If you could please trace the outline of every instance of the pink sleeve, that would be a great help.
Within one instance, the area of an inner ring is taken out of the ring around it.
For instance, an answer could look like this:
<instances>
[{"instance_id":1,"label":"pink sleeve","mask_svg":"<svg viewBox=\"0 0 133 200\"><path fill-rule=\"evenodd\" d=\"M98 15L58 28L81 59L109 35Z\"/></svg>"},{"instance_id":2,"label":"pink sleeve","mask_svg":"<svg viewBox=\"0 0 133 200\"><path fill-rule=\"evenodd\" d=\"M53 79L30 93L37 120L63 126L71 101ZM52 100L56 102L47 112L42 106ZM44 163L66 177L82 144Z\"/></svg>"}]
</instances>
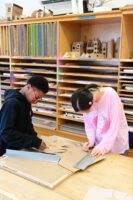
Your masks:
<instances>
[{"instance_id":1,"label":"pink sleeve","mask_svg":"<svg viewBox=\"0 0 133 200\"><path fill-rule=\"evenodd\" d=\"M95 132L93 126L90 121L89 121L87 116L85 115L83 115L85 127L85 131L90 144L94 145L95 141Z\"/></svg>"},{"instance_id":2,"label":"pink sleeve","mask_svg":"<svg viewBox=\"0 0 133 200\"><path fill-rule=\"evenodd\" d=\"M120 123L120 117L121 111L123 108L120 100L118 96L117 97L117 93L113 92L110 96L109 94L109 100L108 98L107 104L109 104L109 112L110 126L106 134L99 144L96 146L98 147L102 150L103 154L107 153L107 152L111 151L112 148L116 139L119 129Z\"/></svg>"}]
</instances>

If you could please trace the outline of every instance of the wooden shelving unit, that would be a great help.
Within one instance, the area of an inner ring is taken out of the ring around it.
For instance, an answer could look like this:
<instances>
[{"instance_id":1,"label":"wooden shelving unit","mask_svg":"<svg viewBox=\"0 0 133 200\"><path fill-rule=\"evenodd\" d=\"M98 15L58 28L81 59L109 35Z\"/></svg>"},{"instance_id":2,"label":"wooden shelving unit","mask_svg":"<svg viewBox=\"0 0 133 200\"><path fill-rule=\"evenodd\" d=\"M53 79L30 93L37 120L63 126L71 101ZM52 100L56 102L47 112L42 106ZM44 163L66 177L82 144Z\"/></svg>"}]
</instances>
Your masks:
<instances>
[{"instance_id":1,"label":"wooden shelving unit","mask_svg":"<svg viewBox=\"0 0 133 200\"><path fill-rule=\"evenodd\" d=\"M132 25L133 15L133 10L129 8L129 10L125 9L123 9L122 22L122 30L121 49L120 65L119 70L119 91L118 91L124 106L126 116L129 127L130 141L133 140L133 42L132 33L133 29L131 23ZM132 156L133 156L133 151L131 150L129 150L129 155ZM132 149L133 147L133 141L132 143Z\"/></svg>"},{"instance_id":2,"label":"wooden shelving unit","mask_svg":"<svg viewBox=\"0 0 133 200\"><path fill-rule=\"evenodd\" d=\"M61 60L58 69L58 117L59 125L58 129L62 129L67 131L68 129L68 131L73 128L75 133L77 132L77 128L75 126L75 120L77 122L76 125L80 127L80 131L82 126L82 134L85 134L83 122L82 114L75 114L70 102L70 98L73 92L74 91L78 88L80 88L90 83L95 83L104 86L109 86L113 87L117 90L118 82L118 62L106 61L75 61L73 60L69 61L65 60ZM68 122L71 121L71 125L69 122L69 129L68 126ZM65 125L66 125L66 129L65 130ZM73 123L74 120L74 125Z\"/></svg>"},{"instance_id":3,"label":"wooden shelving unit","mask_svg":"<svg viewBox=\"0 0 133 200\"><path fill-rule=\"evenodd\" d=\"M112 57L111 59L105 58L106 59L94 58L69 58L63 57L66 52L70 52L72 47L72 43L78 41L87 41L92 40L97 38L101 41L108 41L112 39L116 40L120 37L121 29L121 16L119 11L113 14L106 15L106 13L96 15L94 14L90 14L81 16L77 16L76 18L66 20L62 19L59 23L59 47L58 76L58 116L57 114L58 120L58 130L62 131L61 130L75 133L84 135L85 133L83 120L82 115L83 114L75 113L73 109L70 102L70 98L73 92L78 88L80 88L90 83L95 83L104 86L109 86L114 87L117 91L118 87L118 77L119 57ZM79 133L77 131L79 128Z\"/></svg>"},{"instance_id":4,"label":"wooden shelving unit","mask_svg":"<svg viewBox=\"0 0 133 200\"><path fill-rule=\"evenodd\" d=\"M120 72L119 85L120 83L119 90L119 94L123 103L125 108L125 112L127 117L127 119L130 124L133 123L133 80L132 82L133 78L133 62L131 61L129 62L121 62L120 68Z\"/></svg>"},{"instance_id":5,"label":"wooden shelving unit","mask_svg":"<svg viewBox=\"0 0 133 200\"><path fill-rule=\"evenodd\" d=\"M119 76L119 95L122 101L124 108L127 120L129 127L129 133L131 138L133 139L133 64L132 60L124 61L124 60L120 63ZM133 153L130 149L130 155L132 154L133 157Z\"/></svg>"},{"instance_id":6,"label":"wooden shelving unit","mask_svg":"<svg viewBox=\"0 0 133 200\"><path fill-rule=\"evenodd\" d=\"M10 30L9 32L10 28L7 24L3 26L0 25L0 56L3 57L8 57L10 54L10 38L9 40L10 36Z\"/></svg>"},{"instance_id":7,"label":"wooden shelving unit","mask_svg":"<svg viewBox=\"0 0 133 200\"><path fill-rule=\"evenodd\" d=\"M25 85L27 81L31 76L36 75L41 75L45 77L49 82L50 89L46 96L37 102L37 103L32 105L32 109L34 114L33 119L33 123L41 127L55 129L56 127L56 107L57 109L56 102L57 100L56 95L57 91L56 90L57 83L56 82L56 60L54 59L51 60L46 58L42 59L36 57L32 58L21 58L13 57L11 58L12 62L12 67L11 71L13 76L12 85L13 88L20 88L24 85Z\"/></svg>"},{"instance_id":8,"label":"wooden shelving unit","mask_svg":"<svg viewBox=\"0 0 133 200\"><path fill-rule=\"evenodd\" d=\"M4 94L7 89L10 89L10 62L9 57L0 57L0 94L1 96L0 101L1 99L0 105L2 105L4 100Z\"/></svg>"},{"instance_id":9,"label":"wooden shelving unit","mask_svg":"<svg viewBox=\"0 0 133 200\"><path fill-rule=\"evenodd\" d=\"M50 91L42 100L33 105L33 114L34 112L33 122L38 132L45 134L56 134L80 140L85 140L85 134L83 120L81 113L76 114L71 107L70 98L73 91L89 83L96 83L105 86L111 86L117 90L124 104L125 112L130 109L130 114L126 113L129 126L133 127L133 117L131 113L133 112L132 100L133 94L130 86L133 85L132 77L133 63L133 39L132 35L133 7L132 8L116 11L100 13L92 13L80 15L74 15L54 17L35 19L26 19L18 21L4 22L0 24L0 70L1 80L7 80L5 76L6 70L10 75L10 81L4 83L1 81L1 85L5 85L17 88L23 87L30 76L37 74L42 75L48 79L50 84ZM63 57L66 52L70 52L72 47L72 43L75 42L92 40L97 38L103 41L107 42L113 39L116 41L119 37L120 39L119 53L111 58L67 58ZM124 98L131 99L129 102L123 100ZM8 34L9 36L7 41L6 39Z\"/></svg>"}]
</instances>

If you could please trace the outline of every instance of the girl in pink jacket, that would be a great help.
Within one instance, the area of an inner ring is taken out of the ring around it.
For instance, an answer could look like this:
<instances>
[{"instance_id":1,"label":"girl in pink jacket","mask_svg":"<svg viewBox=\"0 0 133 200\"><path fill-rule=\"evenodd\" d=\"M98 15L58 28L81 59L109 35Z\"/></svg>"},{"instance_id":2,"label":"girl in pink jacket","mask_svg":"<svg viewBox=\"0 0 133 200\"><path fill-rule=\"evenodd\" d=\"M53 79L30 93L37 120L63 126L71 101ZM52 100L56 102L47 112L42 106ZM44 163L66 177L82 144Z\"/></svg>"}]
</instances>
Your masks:
<instances>
[{"instance_id":1,"label":"girl in pink jacket","mask_svg":"<svg viewBox=\"0 0 133 200\"><path fill-rule=\"evenodd\" d=\"M71 98L72 105L75 111L77 112L79 111L83 113L86 134L88 139L88 142L84 143L83 148L87 152L90 148L94 147L91 153L92 156L98 156L103 155L111 151L115 153L122 154L129 148L128 139L128 127L126 119L121 101L118 95L114 89L110 87L99 87L99 86L95 84L91 84L81 89L76 90L73 94Z\"/></svg>"}]
</instances>

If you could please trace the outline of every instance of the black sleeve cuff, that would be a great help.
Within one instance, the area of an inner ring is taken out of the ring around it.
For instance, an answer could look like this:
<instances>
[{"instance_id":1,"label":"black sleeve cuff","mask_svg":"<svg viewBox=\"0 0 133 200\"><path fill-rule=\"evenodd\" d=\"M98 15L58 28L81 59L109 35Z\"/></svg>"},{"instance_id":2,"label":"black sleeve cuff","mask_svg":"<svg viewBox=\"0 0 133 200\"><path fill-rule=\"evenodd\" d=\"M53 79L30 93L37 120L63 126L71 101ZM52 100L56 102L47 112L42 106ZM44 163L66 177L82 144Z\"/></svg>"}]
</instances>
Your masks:
<instances>
[{"instance_id":1,"label":"black sleeve cuff","mask_svg":"<svg viewBox=\"0 0 133 200\"><path fill-rule=\"evenodd\" d=\"M40 147L42 140L40 138L36 137L33 139L33 142L32 147L34 147L38 149Z\"/></svg>"}]
</instances>

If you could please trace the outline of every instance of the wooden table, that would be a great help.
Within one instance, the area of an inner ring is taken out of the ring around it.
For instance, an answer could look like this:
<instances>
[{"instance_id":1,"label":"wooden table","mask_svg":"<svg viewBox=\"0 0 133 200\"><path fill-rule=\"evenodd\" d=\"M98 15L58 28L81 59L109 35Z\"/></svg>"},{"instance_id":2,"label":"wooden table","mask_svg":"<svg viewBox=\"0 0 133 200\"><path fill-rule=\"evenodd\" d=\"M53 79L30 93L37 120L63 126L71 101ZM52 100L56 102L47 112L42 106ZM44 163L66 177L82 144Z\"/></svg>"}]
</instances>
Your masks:
<instances>
[{"instance_id":1,"label":"wooden table","mask_svg":"<svg viewBox=\"0 0 133 200\"><path fill-rule=\"evenodd\" d=\"M0 189L13 194L20 199L25 200L45 200L43 199L50 200L83 200L88 190L94 186L96 186L108 189L114 189L123 192L127 193L132 196L133 194L133 159L128 157L113 154L109 154L105 160L92 166L88 168L83 172L79 172L70 177L64 181L62 183L52 190L49 189L36 184L17 176L3 170L0 170Z\"/></svg>"}]
</instances>

